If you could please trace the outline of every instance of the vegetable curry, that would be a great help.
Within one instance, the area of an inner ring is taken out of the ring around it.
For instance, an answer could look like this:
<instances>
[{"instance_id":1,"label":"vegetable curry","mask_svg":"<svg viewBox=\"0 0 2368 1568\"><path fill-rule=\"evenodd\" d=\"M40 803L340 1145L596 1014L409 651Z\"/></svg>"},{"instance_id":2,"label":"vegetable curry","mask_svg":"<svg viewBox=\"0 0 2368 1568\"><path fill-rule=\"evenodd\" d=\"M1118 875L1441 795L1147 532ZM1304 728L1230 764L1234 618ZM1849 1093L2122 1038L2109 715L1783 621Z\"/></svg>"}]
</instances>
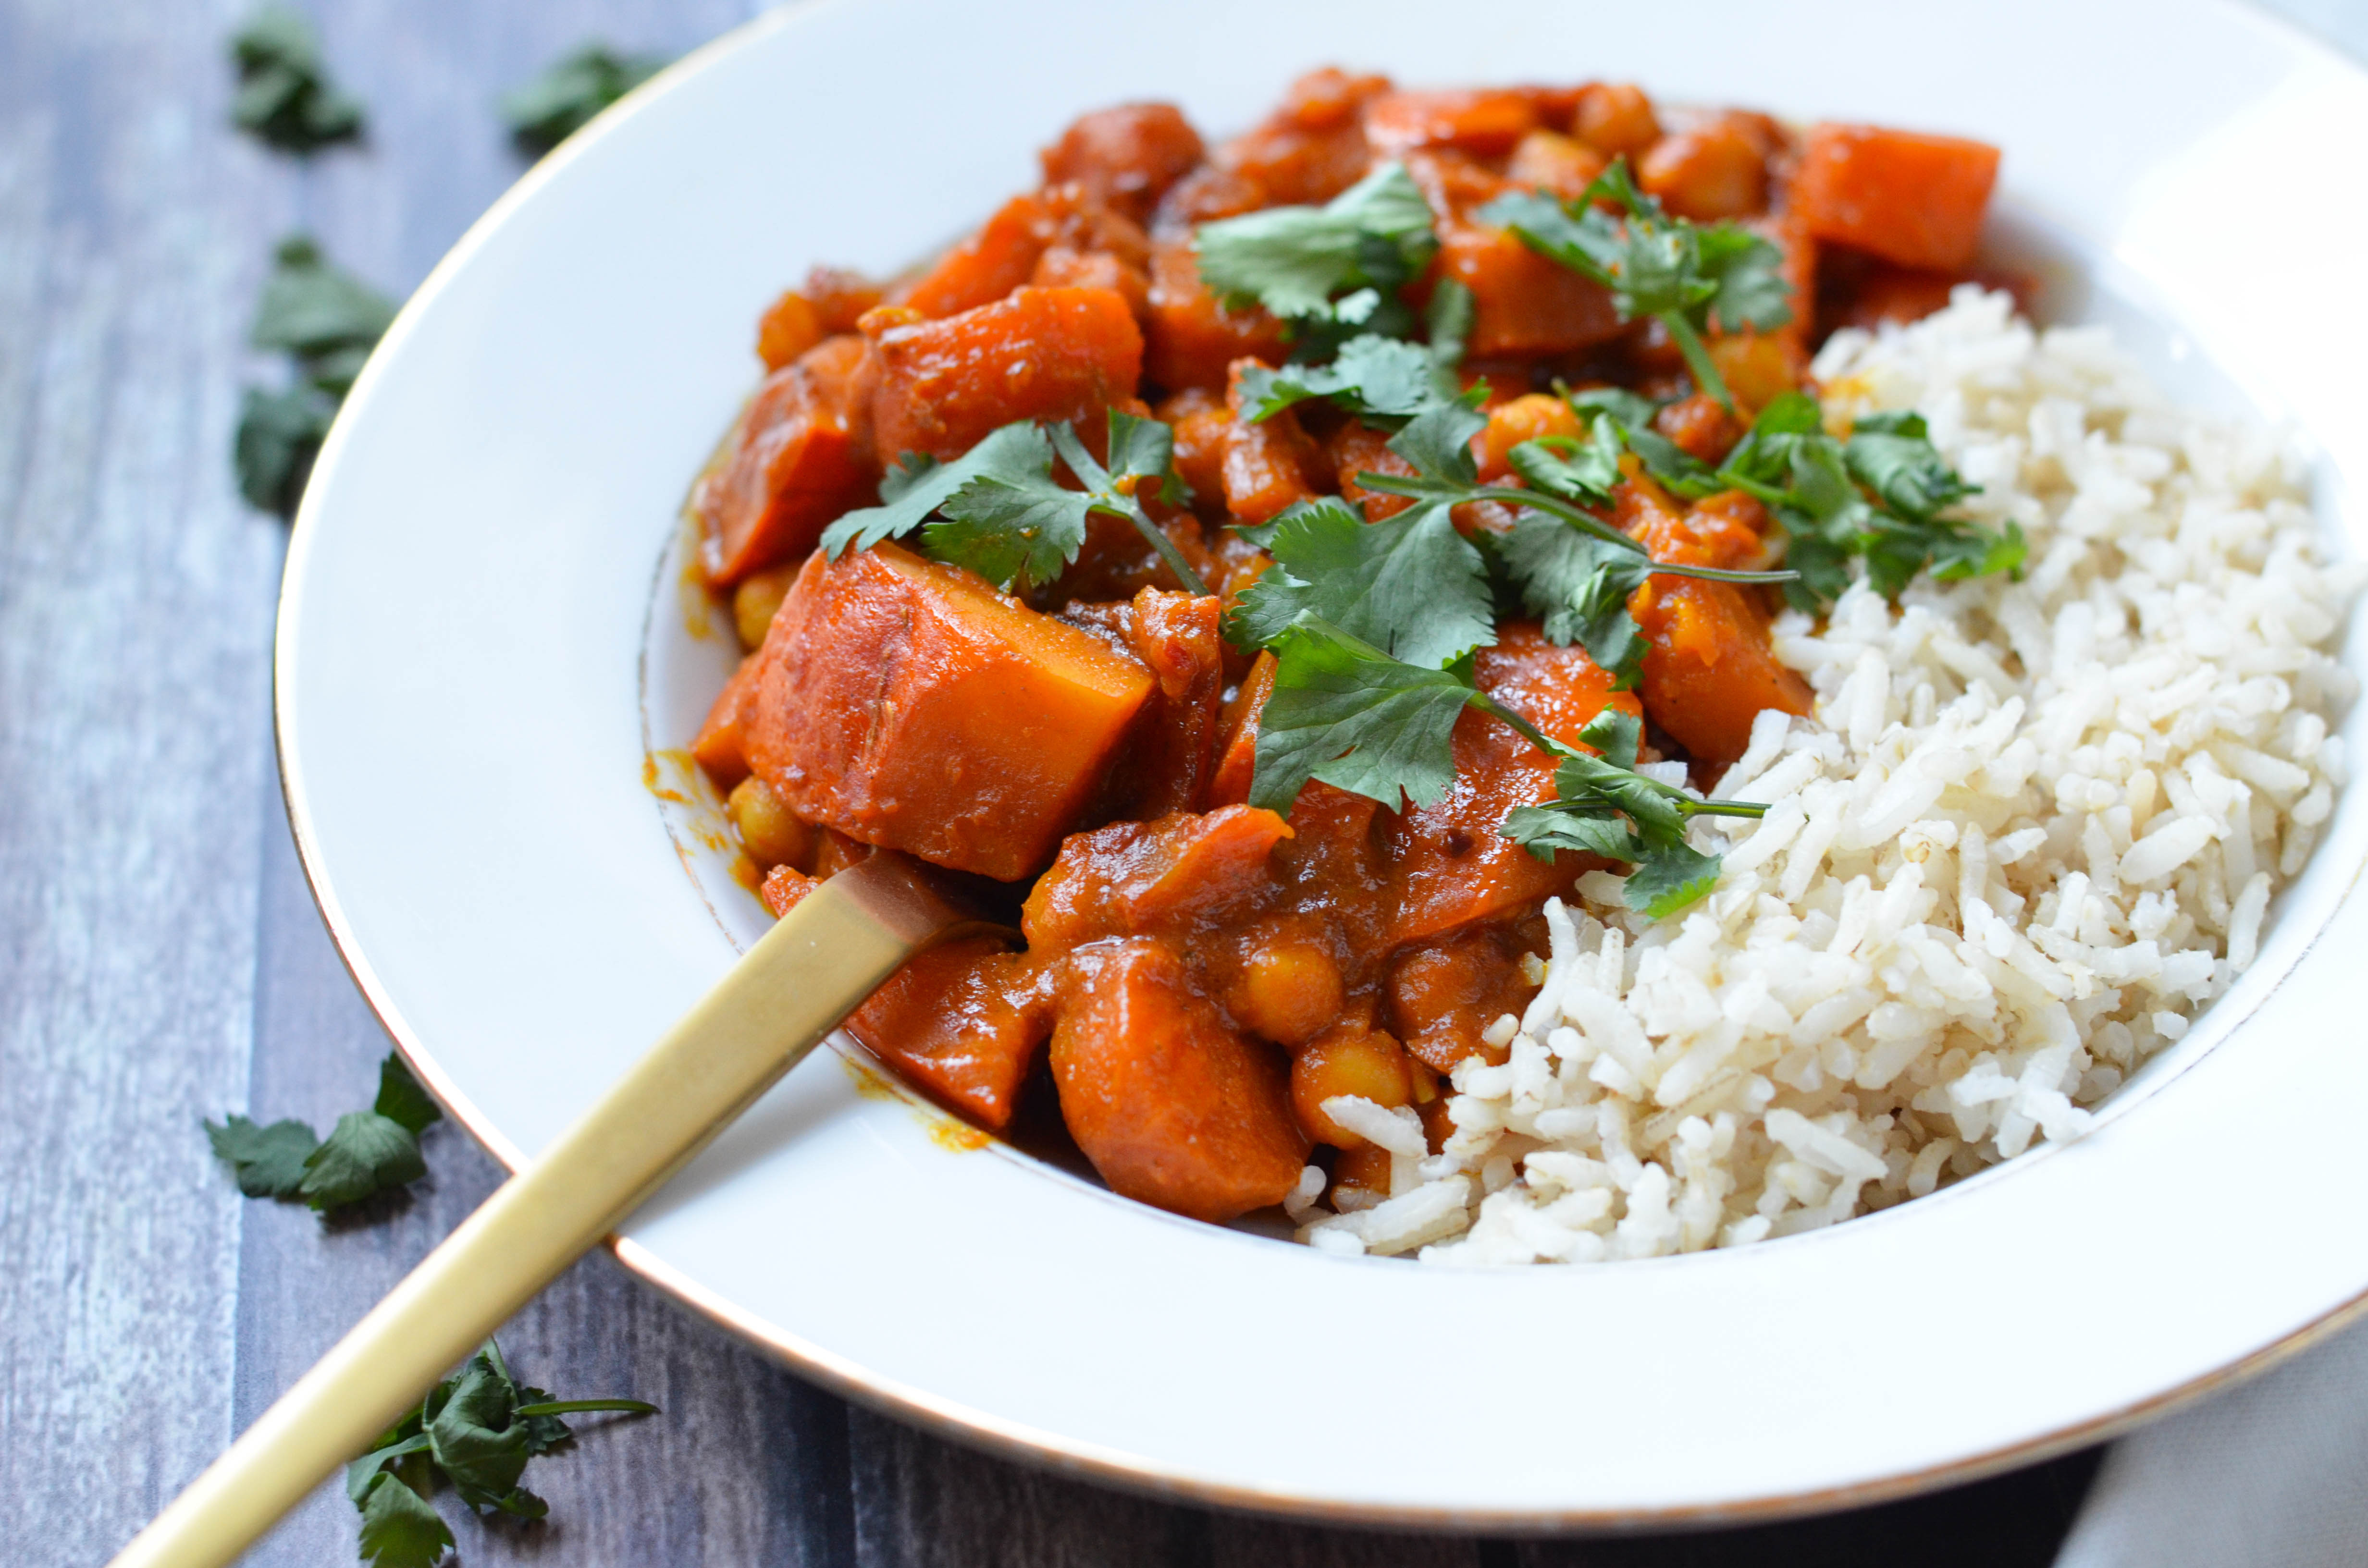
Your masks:
<instances>
[{"instance_id":1,"label":"vegetable curry","mask_svg":"<svg viewBox=\"0 0 2368 1568\"><path fill-rule=\"evenodd\" d=\"M1119 1193L1216 1221L1301 1195L1312 1162L1336 1188L1388 1193L1392 1156L1334 1118L1345 1097L1417 1111L1437 1147L1454 1066L1502 1055L1500 1019L1534 993L1543 901L1589 884L1660 916L1709 892L1718 863L1688 838L1694 815L1759 811L1696 794L1742 753L1760 710L1808 711L1808 689L1770 649L1770 614L1785 600L1813 612L1861 572L1892 593L1910 578L2015 569L2022 545L1947 515L1966 491L1907 415L1830 427L1806 376L1819 330L1922 314L1969 277L1998 156L1981 143L1850 124L1794 129L1755 113L1673 110L1624 84L1427 92L1325 69L1296 81L1270 119L1212 149L1172 106L1137 103L1084 115L1042 153L1043 177L927 268L888 284L820 267L763 315L757 348L768 372L696 496L707 575L751 650L696 739L697 758L728 796L753 881L774 914L878 846L915 855L1018 902L1025 950L977 937L916 958L849 1022L864 1044L946 1106L996 1131L1048 1081L1068 1135Z\"/></svg>"}]
</instances>

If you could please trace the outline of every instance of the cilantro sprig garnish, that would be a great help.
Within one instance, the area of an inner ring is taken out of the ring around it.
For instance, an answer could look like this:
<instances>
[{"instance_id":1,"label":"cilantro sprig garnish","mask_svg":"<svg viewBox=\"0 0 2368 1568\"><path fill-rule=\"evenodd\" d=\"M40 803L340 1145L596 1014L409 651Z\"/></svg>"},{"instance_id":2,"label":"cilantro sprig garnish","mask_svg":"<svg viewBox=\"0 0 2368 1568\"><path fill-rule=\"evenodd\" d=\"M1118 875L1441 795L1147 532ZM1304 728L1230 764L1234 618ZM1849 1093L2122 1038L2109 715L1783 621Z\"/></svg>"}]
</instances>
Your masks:
<instances>
[{"instance_id":1,"label":"cilantro sprig garnish","mask_svg":"<svg viewBox=\"0 0 2368 1568\"><path fill-rule=\"evenodd\" d=\"M1759 818L1767 808L1757 802L1700 799L1637 771L1642 725L1633 714L1608 707L1580 732L1580 740L1597 755L1565 747L1555 778L1557 800L1542 805L1518 808L1508 815L1502 835L1549 863L1557 850L1568 849L1630 862L1636 868L1624 880L1622 896L1627 905L1656 919L1687 906L1714 889L1721 858L1697 850L1687 841L1687 824L1697 815Z\"/></svg>"},{"instance_id":2,"label":"cilantro sprig garnish","mask_svg":"<svg viewBox=\"0 0 2368 1568\"><path fill-rule=\"evenodd\" d=\"M1301 402L1321 398L1378 428L1396 429L1414 417L1463 395L1453 368L1462 360L1474 302L1469 289L1452 278L1437 284L1426 312L1428 342L1422 345L1367 332L1342 341L1328 363L1314 365L1298 357L1278 369L1256 365L1242 371L1243 419L1255 424Z\"/></svg>"},{"instance_id":3,"label":"cilantro sprig garnish","mask_svg":"<svg viewBox=\"0 0 2368 1568\"><path fill-rule=\"evenodd\" d=\"M339 404L398 311L395 302L327 260L312 239L299 234L282 242L276 254L276 267L260 293L249 339L258 347L284 351L292 362L293 379L282 392L246 389L233 444L233 465L243 495L252 506L287 517L292 516L315 457Z\"/></svg>"},{"instance_id":4,"label":"cilantro sprig garnish","mask_svg":"<svg viewBox=\"0 0 2368 1568\"><path fill-rule=\"evenodd\" d=\"M364 123L363 108L356 98L337 89L329 78L313 27L302 13L283 5L269 5L255 13L231 39L231 51L239 84L232 107L232 122L278 150L304 156L330 145L360 138Z\"/></svg>"},{"instance_id":5,"label":"cilantro sprig garnish","mask_svg":"<svg viewBox=\"0 0 2368 1568\"><path fill-rule=\"evenodd\" d=\"M443 1114L394 1053L381 1062L380 1086L372 1109L344 1114L326 1140L319 1139L306 1123L290 1118L264 1126L237 1114L204 1127L215 1153L230 1165L242 1192L249 1197L302 1200L316 1210L335 1210L404 1186L427 1175L417 1138Z\"/></svg>"},{"instance_id":6,"label":"cilantro sprig garnish","mask_svg":"<svg viewBox=\"0 0 2368 1568\"><path fill-rule=\"evenodd\" d=\"M1734 401L1704 344L1703 334L1713 328L1773 330L1793 320L1779 248L1726 219L1704 226L1668 214L1658 200L1636 189L1624 159L1616 157L1577 201L1565 202L1542 191L1508 193L1477 210L1479 221L1509 229L1531 248L1607 289L1622 321L1651 317L1662 323L1699 385L1732 411Z\"/></svg>"},{"instance_id":7,"label":"cilantro sprig garnish","mask_svg":"<svg viewBox=\"0 0 2368 1568\"><path fill-rule=\"evenodd\" d=\"M496 1343L491 1340L456 1376L443 1381L375 1443L369 1453L347 1465L347 1494L360 1513L359 1556L376 1568L433 1568L455 1544L452 1533L429 1499L438 1483L448 1484L471 1509L539 1519L548 1514L548 1504L519 1483L529 1461L573 1439L563 1415L592 1412L655 1415L657 1406L630 1398L554 1402L545 1390L517 1383Z\"/></svg>"},{"instance_id":8,"label":"cilantro sprig garnish","mask_svg":"<svg viewBox=\"0 0 2368 1568\"><path fill-rule=\"evenodd\" d=\"M627 55L601 42L592 41L579 45L530 80L502 96L498 108L518 150L529 156L541 156L671 62L666 55Z\"/></svg>"},{"instance_id":9,"label":"cilantro sprig garnish","mask_svg":"<svg viewBox=\"0 0 2368 1568\"><path fill-rule=\"evenodd\" d=\"M1893 598L1922 570L1944 582L2020 569L2027 555L2027 541L2015 523L1998 533L1942 513L1978 488L1966 483L1932 445L1925 419L1909 410L1859 415L1844 437L1827 434L1819 404L1804 392L1789 392L1768 403L1743 441L1715 469L1691 457L1650 429L1651 405L1632 394L1595 391L1572 395L1573 406L1609 423L1654 478L1675 495L1692 500L1723 490L1742 490L1766 504L1788 537L1786 564L1797 574L1785 590L1796 608L1819 611L1850 585L1851 559L1863 559L1870 585Z\"/></svg>"},{"instance_id":10,"label":"cilantro sprig garnish","mask_svg":"<svg viewBox=\"0 0 2368 1568\"><path fill-rule=\"evenodd\" d=\"M1202 283L1230 306L1258 304L1292 325L1302 358L1322 358L1352 335L1407 337L1419 323L1399 291L1421 276L1439 246L1430 205L1401 164L1385 162L1326 205L1270 208L1200 225L1194 240Z\"/></svg>"},{"instance_id":11,"label":"cilantro sprig garnish","mask_svg":"<svg viewBox=\"0 0 2368 1568\"><path fill-rule=\"evenodd\" d=\"M1066 421L1042 426L1025 419L995 429L961 457L946 464L910 451L882 477L881 506L848 512L825 528L820 543L829 558L920 530L928 554L970 570L1008 592L1050 582L1076 559L1094 512L1122 518L1136 527L1190 593L1207 594L1206 585L1136 498L1147 491L1178 506L1187 495L1172 467L1172 432L1167 425L1112 409L1109 415L1109 463L1096 460ZM1084 488L1068 489L1052 477L1056 455Z\"/></svg>"}]
</instances>

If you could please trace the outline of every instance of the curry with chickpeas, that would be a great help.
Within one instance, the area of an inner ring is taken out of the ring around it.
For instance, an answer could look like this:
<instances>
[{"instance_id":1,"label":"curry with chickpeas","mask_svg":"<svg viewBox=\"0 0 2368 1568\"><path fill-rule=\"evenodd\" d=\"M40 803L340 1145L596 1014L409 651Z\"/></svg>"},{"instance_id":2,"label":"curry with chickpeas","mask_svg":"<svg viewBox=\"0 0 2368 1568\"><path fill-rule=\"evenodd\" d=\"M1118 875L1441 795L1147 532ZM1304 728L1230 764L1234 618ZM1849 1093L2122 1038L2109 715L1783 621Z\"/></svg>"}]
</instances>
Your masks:
<instances>
[{"instance_id":1,"label":"curry with chickpeas","mask_svg":"<svg viewBox=\"0 0 2368 1568\"><path fill-rule=\"evenodd\" d=\"M1341 1096L1417 1111L1438 1140L1444 1074L1492 1055L1534 989L1543 903L1595 872L1654 915L1680 909L1716 879L1686 823L1759 808L1701 797L1767 708L1805 713L1809 692L1770 649L1770 612L1783 599L1813 610L1859 572L1879 584L2012 568L2021 543L1942 516L1964 489L1908 415L1830 428L1805 376L1823 331L1929 312L1969 276L1998 156L1985 144L1897 131L1662 107L1624 84L1429 92L1326 69L1300 79L1270 119L1212 149L1175 107L1136 103L1084 115L1042 153L1043 177L928 267L886 285L822 267L763 315L757 347L768 372L696 497L706 575L751 649L697 737L695 755L728 800L760 896L777 915L834 872L884 846L962 874L1019 903L1024 951L979 937L915 959L849 1021L856 1037L922 1090L991 1131L1047 1081L1068 1135L1117 1192L1214 1221L1281 1201L1315 1159L1338 1187L1386 1187L1389 1157L1326 1111Z\"/></svg>"}]
</instances>

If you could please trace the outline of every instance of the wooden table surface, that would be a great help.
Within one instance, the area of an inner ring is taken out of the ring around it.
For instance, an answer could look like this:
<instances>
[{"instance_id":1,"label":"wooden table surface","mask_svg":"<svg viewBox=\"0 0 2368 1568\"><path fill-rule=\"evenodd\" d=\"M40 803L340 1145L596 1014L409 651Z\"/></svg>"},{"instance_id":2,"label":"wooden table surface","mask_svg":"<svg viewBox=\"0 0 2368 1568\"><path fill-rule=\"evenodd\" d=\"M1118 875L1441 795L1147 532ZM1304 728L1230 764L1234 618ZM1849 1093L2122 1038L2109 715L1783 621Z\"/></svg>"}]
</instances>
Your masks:
<instances>
[{"instance_id":1,"label":"wooden table surface","mask_svg":"<svg viewBox=\"0 0 2368 1568\"><path fill-rule=\"evenodd\" d=\"M495 1185L495 1165L450 1123L427 1135L430 1178L390 1210L327 1225L302 1209L242 1199L210 1154L198 1120L234 1110L328 1123L366 1100L387 1041L328 943L290 846L272 763L268 654L284 530L237 500L226 460L241 385L273 373L244 343L254 296L278 237L309 229L340 262L395 294L414 285L520 168L492 112L493 96L585 37L677 52L745 19L743 0L313 0L335 73L369 104L369 144L298 165L229 131L223 45L246 0L0 0L0 1560L25 1568L99 1564ZM2095 1468L2093 1452L1914 1502L1778 1526L1674 1537L1517 1542L1317 1529L1145 1500L982 1457L824 1393L635 1282L603 1253L576 1266L503 1333L520 1374L569 1396L627 1392L664 1405L663 1416L601 1426L528 1476L552 1505L548 1522L476 1524L447 1495L463 1562L606 1565L1372 1564L2044 1564ZM324 1489L247 1560L309 1568L354 1562L355 1513ZM2351 0L2288 0L2304 19L2362 40L2368 17ZM1309 1416L1309 1442L1364 1441Z\"/></svg>"}]
</instances>

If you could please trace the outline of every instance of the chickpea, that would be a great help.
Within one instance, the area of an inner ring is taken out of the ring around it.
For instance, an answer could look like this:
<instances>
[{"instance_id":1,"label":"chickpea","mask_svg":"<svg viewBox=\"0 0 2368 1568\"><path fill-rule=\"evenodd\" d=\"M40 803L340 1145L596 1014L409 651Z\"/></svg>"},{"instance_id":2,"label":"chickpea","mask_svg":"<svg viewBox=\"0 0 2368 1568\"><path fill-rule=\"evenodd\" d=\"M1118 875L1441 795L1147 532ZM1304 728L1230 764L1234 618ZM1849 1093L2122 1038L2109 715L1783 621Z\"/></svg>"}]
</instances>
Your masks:
<instances>
[{"instance_id":1,"label":"chickpea","mask_svg":"<svg viewBox=\"0 0 2368 1568\"><path fill-rule=\"evenodd\" d=\"M771 621L793 584L801 563L791 563L758 571L742 581L734 591L733 610L735 631L744 647L752 651L762 644Z\"/></svg>"},{"instance_id":2,"label":"chickpea","mask_svg":"<svg viewBox=\"0 0 2368 1568\"><path fill-rule=\"evenodd\" d=\"M1306 1048L1292 1063L1291 1092L1294 1113L1304 1131L1313 1139L1345 1150L1365 1146L1366 1139L1338 1125L1321 1108L1326 1100L1338 1096L1357 1096L1390 1109L1409 1104L1413 1087L1405 1053L1395 1038L1382 1031L1349 1026L1326 1033Z\"/></svg>"},{"instance_id":3,"label":"chickpea","mask_svg":"<svg viewBox=\"0 0 2368 1568\"><path fill-rule=\"evenodd\" d=\"M1795 336L1788 333L1761 334L1748 330L1738 335L1715 336L1708 346L1711 357L1746 418L1782 394L1798 386L1807 373L1806 358Z\"/></svg>"},{"instance_id":4,"label":"chickpea","mask_svg":"<svg viewBox=\"0 0 2368 1568\"><path fill-rule=\"evenodd\" d=\"M1654 419L1656 430L1689 454L1706 464L1719 464L1745 434L1737 419L1708 393L1699 393L1661 409Z\"/></svg>"},{"instance_id":5,"label":"chickpea","mask_svg":"<svg viewBox=\"0 0 2368 1568\"><path fill-rule=\"evenodd\" d=\"M1608 157L1625 154L1633 159L1650 147L1661 132L1649 98L1641 88L1630 84L1595 84L1585 90L1580 98L1573 127L1577 137Z\"/></svg>"},{"instance_id":6,"label":"chickpea","mask_svg":"<svg viewBox=\"0 0 2368 1568\"><path fill-rule=\"evenodd\" d=\"M1719 119L1657 140L1637 164L1638 184L1645 192L1660 199L1678 216L1700 222L1745 217L1763 210L1766 199L1766 166L1762 146L1748 128L1727 119Z\"/></svg>"},{"instance_id":7,"label":"chickpea","mask_svg":"<svg viewBox=\"0 0 2368 1568\"><path fill-rule=\"evenodd\" d=\"M1531 393L1514 398L1490 411L1484 437L1479 470L1484 482L1497 483L1513 472L1508 456L1513 447L1526 441L1553 435L1582 438L1585 433L1576 414L1563 398L1553 393Z\"/></svg>"},{"instance_id":8,"label":"chickpea","mask_svg":"<svg viewBox=\"0 0 2368 1568\"><path fill-rule=\"evenodd\" d=\"M1606 166L1609 158L1599 149L1577 139L1546 130L1534 130L1525 134L1516 147L1508 162L1506 177L1519 187L1542 187L1566 199L1577 200Z\"/></svg>"},{"instance_id":9,"label":"chickpea","mask_svg":"<svg viewBox=\"0 0 2368 1568\"><path fill-rule=\"evenodd\" d=\"M780 369L820 343L825 333L814 304L798 290L788 290L780 297L760 320L757 351L769 372Z\"/></svg>"},{"instance_id":10,"label":"chickpea","mask_svg":"<svg viewBox=\"0 0 2368 1568\"><path fill-rule=\"evenodd\" d=\"M760 779L752 776L733 789L727 803L748 857L764 869L787 864L802 871L813 869L818 844L818 831L811 824L795 816L775 792Z\"/></svg>"},{"instance_id":11,"label":"chickpea","mask_svg":"<svg viewBox=\"0 0 2368 1568\"><path fill-rule=\"evenodd\" d=\"M1338 1021L1345 1001L1344 983L1338 966L1326 945L1313 939L1287 937L1269 942L1251 953L1227 1001L1237 1019L1253 1032L1287 1048L1302 1045Z\"/></svg>"}]
</instances>

